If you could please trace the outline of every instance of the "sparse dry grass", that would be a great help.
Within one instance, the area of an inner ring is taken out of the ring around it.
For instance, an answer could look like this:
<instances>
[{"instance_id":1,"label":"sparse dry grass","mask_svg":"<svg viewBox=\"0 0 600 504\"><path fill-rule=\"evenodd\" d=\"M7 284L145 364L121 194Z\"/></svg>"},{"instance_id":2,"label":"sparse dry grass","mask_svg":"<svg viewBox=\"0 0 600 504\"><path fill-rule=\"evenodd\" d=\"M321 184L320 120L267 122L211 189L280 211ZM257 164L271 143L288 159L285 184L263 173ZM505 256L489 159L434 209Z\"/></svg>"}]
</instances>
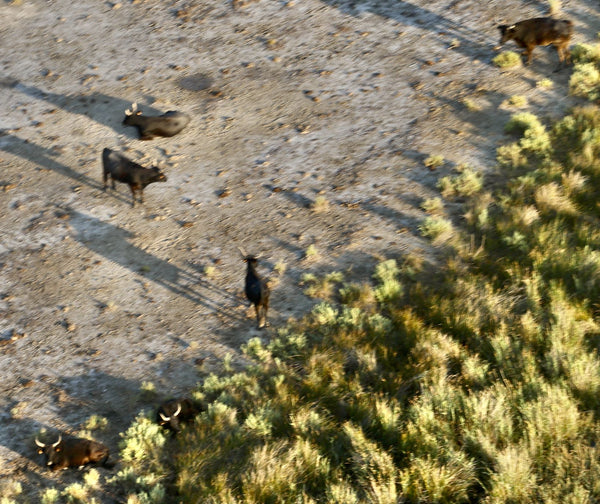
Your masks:
<instances>
[{"instance_id":1,"label":"sparse dry grass","mask_svg":"<svg viewBox=\"0 0 600 504\"><path fill-rule=\"evenodd\" d=\"M311 206L311 209L316 213L323 213L328 211L330 207L330 203L329 202L325 196L317 196Z\"/></svg>"}]
</instances>

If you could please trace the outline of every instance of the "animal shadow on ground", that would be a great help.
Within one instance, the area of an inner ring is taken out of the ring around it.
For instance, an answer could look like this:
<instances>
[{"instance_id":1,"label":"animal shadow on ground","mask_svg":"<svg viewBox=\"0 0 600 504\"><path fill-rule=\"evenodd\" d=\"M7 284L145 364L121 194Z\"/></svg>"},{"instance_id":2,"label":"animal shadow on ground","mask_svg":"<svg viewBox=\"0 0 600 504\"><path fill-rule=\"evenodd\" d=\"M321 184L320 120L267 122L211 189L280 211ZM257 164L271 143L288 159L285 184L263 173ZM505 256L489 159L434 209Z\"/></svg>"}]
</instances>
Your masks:
<instances>
[{"instance_id":1,"label":"animal shadow on ground","mask_svg":"<svg viewBox=\"0 0 600 504\"><path fill-rule=\"evenodd\" d=\"M152 281L171 291L228 319L235 320L243 320L232 309L231 295L194 273L152 255L131 244L129 240L134 237L133 233L72 209L68 209L71 218L70 223L76 232L75 239L92 251L125 268L134 274Z\"/></svg>"},{"instance_id":2,"label":"animal shadow on ground","mask_svg":"<svg viewBox=\"0 0 600 504\"><path fill-rule=\"evenodd\" d=\"M597 38L598 30L600 26L600 15L598 14L598 4L596 0L595 0L586 3L590 4L590 10L595 14L591 14L588 10L585 14L581 13L572 13L567 9L557 17L565 19L571 19L574 23L574 38L579 41L580 38L582 38L581 42L587 44L593 44L598 40ZM572 49L572 44L570 48Z\"/></svg>"},{"instance_id":3,"label":"animal shadow on ground","mask_svg":"<svg viewBox=\"0 0 600 504\"><path fill-rule=\"evenodd\" d=\"M35 465L39 465L43 462L38 456L34 441L36 434L42 430L52 431L52 428L37 421L30 418L19 418L9 417L8 419L4 418L2 420L3 432L2 437L3 441L2 443L5 447L29 460Z\"/></svg>"},{"instance_id":4,"label":"animal shadow on ground","mask_svg":"<svg viewBox=\"0 0 600 504\"><path fill-rule=\"evenodd\" d=\"M346 14L357 16L362 12L366 11L384 18L391 19L401 24L429 30L433 37L440 38L445 45L458 40L455 50L473 59L479 59L491 64L490 55L494 54L493 49L495 45L496 39L491 40L482 30L475 30L426 8L401 0L375 0L362 2L355 0L321 0L326 4L336 7ZM496 15L496 11L490 13L490 26L494 25L492 20Z\"/></svg>"},{"instance_id":5,"label":"animal shadow on ground","mask_svg":"<svg viewBox=\"0 0 600 504\"><path fill-rule=\"evenodd\" d=\"M370 201L365 201L360 206L360 208L389 221L398 227L398 229L402 229L406 228L411 230L416 231L421 223L421 219L409 216L389 206Z\"/></svg>"},{"instance_id":6,"label":"animal shadow on ground","mask_svg":"<svg viewBox=\"0 0 600 504\"><path fill-rule=\"evenodd\" d=\"M31 97L48 102L70 113L81 115L90 119L132 139L138 139L137 129L124 126L122 122L125 116L125 111L131 107L131 102L99 92L92 92L88 94L67 95L50 92L16 81L11 84L16 90ZM150 106L143 105L143 111L145 115L159 115L163 112Z\"/></svg>"},{"instance_id":7,"label":"animal shadow on ground","mask_svg":"<svg viewBox=\"0 0 600 504\"><path fill-rule=\"evenodd\" d=\"M103 186L101 182L102 169L99 151L98 155L98 180L77 171L53 159L56 155L53 151L40 146L32 142L10 134L0 134L0 150L22 158L42 168L52 171L86 185L94 189L103 190ZM130 203L130 199L112 190L109 195L123 202Z\"/></svg>"},{"instance_id":8,"label":"animal shadow on ground","mask_svg":"<svg viewBox=\"0 0 600 504\"><path fill-rule=\"evenodd\" d=\"M29 418L21 419L12 418L6 419L0 417L3 432L1 438L1 444L11 451L18 454L22 457L4 464L2 468L3 474L8 476L7 480L16 479L27 489L35 488L41 490L52 486L52 477L50 472L45 469L43 457L38 454L34 439L36 434L42 429L53 430L49 427ZM0 463L5 462L0 459Z\"/></svg>"}]
</instances>

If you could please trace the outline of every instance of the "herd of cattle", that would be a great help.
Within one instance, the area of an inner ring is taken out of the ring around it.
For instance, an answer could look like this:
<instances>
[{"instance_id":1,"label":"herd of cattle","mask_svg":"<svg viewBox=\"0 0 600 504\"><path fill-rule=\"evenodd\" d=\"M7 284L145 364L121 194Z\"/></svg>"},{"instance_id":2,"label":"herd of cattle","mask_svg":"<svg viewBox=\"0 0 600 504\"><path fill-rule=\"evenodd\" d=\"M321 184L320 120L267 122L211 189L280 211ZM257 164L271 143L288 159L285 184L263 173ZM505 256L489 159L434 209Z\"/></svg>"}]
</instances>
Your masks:
<instances>
[{"instance_id":1,"label":"herd of cattle","mask_svg":"<svg viewBox=\"0 0 600 504\"><path fill-rule=\"evenodd\" d=\"M512 40L519 46L525 49L524 53L530 65L533 49L537 46L544 46L552 44L557 49L559 61L569 63L570 57L568 46L573 33L573 23L569 20L560 20L546 17L523 20L512 25L503 25L497 26L501 34L500 45ZM113 464L108 461L110 451L104 444L91 440L71 438L64 440L60 434L58 440L51 444L45 444L36 437L35 442L38 447L38 453L46 456L46 465L52 470L66 469L70 467L82 467L89 463L97 463L111 468ZM128 184L132 194L132 206L135 206L137 190L139 192L139 201L143 204L143 189L152 182L165 182L167 178L156 165L147 169L117 152L105 147L102 154L104 188L106 191L108 178L111 178L113 190L117 181ZM184 113L173 111L154 117L143 116L134 102L131 109L126 111L123 124L138 127L140 140L150 140L157 136L170 137L175 135L185 128L190 121L190 117ZM256 270L257 258L239 249L247 266L245 281L245 293L248 299L254 306L259 330L267 325L267 313L269 305L269 288L266 280L260 277ZM176 433L180 431L181 424L193 421L196 416L203 411L203 406L187 398L168 400L157 409L156 421L159 425Z\"/></svg>"}]
</instances>

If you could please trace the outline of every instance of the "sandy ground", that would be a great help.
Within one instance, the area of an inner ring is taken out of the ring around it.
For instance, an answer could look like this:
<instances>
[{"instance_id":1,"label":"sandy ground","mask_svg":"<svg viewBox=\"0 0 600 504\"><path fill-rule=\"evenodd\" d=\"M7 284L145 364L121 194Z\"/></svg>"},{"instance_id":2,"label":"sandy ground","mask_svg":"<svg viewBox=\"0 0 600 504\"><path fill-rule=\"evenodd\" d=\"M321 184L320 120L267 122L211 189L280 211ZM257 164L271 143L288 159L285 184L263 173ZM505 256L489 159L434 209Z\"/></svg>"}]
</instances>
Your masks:
<instances>
[{"instance_id":1,"label":"sandy ground","mask_svg":"<svg viewBox=\"0 0 600 504\"><path fill-rule=\"evenodd\" d=\"M154 407L160 399L185 393L210 372L218 369L227 354L240 364L240 346L254 336L266 339L291 317L301 316L316 302L303 294L299 283L303 272L344 271L347 280L368 280L375 262L415 252L434 262L436 252L418 234L422 200L437 196L436 182L463 162L485 171L493 169L496 147L506 141L502 126L514 111L502 103L515 93L528 98L528 109L549 122L576 102L567 96L569 68L553 73L558 60L553 48L536 48L532 66L504 72L491 65L498 39L497 24L547 14L546 2L508 0L496 3L476 0L413 1L273 0L242 1L126 0L121 2L26 0L0 3L0 108L0 384L0 479L21 481L25 495L36 496L41 489L81 480L77 470L54 475L41 466L32 441L38 431L76 433L93 413L109 418L109 428L95 434L117 454L119 436L141 409ZM100 155L104 147L115 149L140 162L161 161L169 181L146 187L144 204L131 209L129 188L119 183L116 192L102 190ZM270 329L258 332L243 293L244 268L237 247L261 255L260 271L274 280ZM125 110L135 100L146 115L177 109L192 115L191 124L177 137L140 141L135 130L121 125ZM563 15L576 22L575 42L593 42L600 27L597 0L563 1ZM431 154L445 156L445 164L432 172L422 162ZM149 399L139 392L144 381L153 383L158 395ZM311 207L318 196L330 202L328 210L317 212ZM555 82L553 89L536 88L536 82L547 77ZM312 244L320 255L306 260L305 253ZM451 203L447 211L460 221Z\"/></svg>"}]
</instances>

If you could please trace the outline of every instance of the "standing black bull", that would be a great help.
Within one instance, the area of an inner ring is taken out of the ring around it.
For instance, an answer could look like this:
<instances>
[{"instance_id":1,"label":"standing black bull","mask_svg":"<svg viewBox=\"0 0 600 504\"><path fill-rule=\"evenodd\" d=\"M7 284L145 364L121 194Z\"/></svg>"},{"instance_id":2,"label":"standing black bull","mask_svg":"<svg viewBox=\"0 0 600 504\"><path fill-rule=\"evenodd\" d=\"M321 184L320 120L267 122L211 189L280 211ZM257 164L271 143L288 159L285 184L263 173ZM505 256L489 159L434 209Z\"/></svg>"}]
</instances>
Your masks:
<instances>
[{"instance_id":1,"label":"standing black bull","mask_svg":"<svg viewBox=\"0 0 600 504\"><path fill-rule=\"evenodd\" d=\"M517 45L525 49L524 53L527 57L527 64L531 63L533 49L537 46L544 46L552 44L556 47L560 62L570 62L570 54L568 47L573 31L573 23L569 20L559 20L551 18L533 18L518 22L512 25L499 25L498 28L501 33L500 45L510 40L514 40Z\"/></svg>"},{"instance_id":2,"label":"standing black bull","mask_svg":"<svg viewBox=\"0 0 600 504\"><path fill-rule=\"evenodd\" d=\"M269 325L267 319L267 314L269 306L270 291L267 280L263 279L256 271L256 267L258 263L258 257L247 255L240 249L242 253L244 262L247 263L245 282L245 293L248 300L254 305L257 321L257 328L261 329Z\"/></svg>"},{"instance_id":3,"label":"standing black bull","mask_svg":"<svg viewBox=\"0 0 600 504\"><path fill-rule=\"evenodd\" d=\"M109 455L109 449L104 445L95 441L84 439L71 438L63 441L60 434L58 441L52 444L43 444L36 436L35 443L39 448L37 453L46 455L46 464L53 471L75 467L81 468L88 463L100 463L101 465L110 466L107 462Z\"/></svg>"},{"instance_id":4,"label":"standing black bull","mask_svg":"<svg viewBox=\"0 0 600 504\"><path fill-rule=\"evenodd\" d=\"M161 405L158 409L156 417L157 423L162 426L175 432L179 432L181 429L181 423L192 422L196 415L201 412L201 407L197 406L193 401L187 398L182 398L180 399L174 399L167 401Z\"/></svg>"},{"instance_id":5,"label":"standing black bull","mask_svg":"<svg viewBox=\"0 0 600 504\"><path fill-rule=\"evenodd\" d=\"M149 117L143 116L141 111L137 110L137 104L133 103L131 108L125 111L124 125L134 126L138 128L139 136L140 140L151 140L156 136L171 137L175 135L185 128L190 121L190 117L184 113L176 111L169 111L159 116Z\"/></svg>"},{"instance_id":6,"label":"standing black bull","mask_svg":"<svg viewBox=\"0 0 600 504\"><path fill-rule=\"evenodd\" d=\"M102 154L104 191L106 190L108 177L112 179L112 189L115 190L115 181L122 182L128 184L132 193L132 206L135 206L136 196L136 191L140 192L140 203L143 203L143 190L149 184L155 182L164 182L168 179L159 169L157 166L146 168L130 160L121 154L113 151L105 147Z\"/></svg>"}]
</instances>

